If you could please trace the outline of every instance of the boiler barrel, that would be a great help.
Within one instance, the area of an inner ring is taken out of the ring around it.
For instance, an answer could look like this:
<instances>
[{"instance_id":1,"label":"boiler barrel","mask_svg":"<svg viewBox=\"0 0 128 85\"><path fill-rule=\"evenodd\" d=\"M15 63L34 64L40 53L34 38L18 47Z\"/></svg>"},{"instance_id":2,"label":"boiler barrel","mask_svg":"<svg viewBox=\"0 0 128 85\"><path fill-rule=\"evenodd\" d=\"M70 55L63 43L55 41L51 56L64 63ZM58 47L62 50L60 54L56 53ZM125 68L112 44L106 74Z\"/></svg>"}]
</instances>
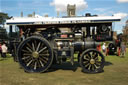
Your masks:
<instances>
[{"instance_id":1,"label":"boiler barrel","mask_svg":"<svg viewBox=\"0 0 128 85\"><path fill-rule=\"evenodd\" d=\"M74 50L77 51L81 51L91 48L96 48L97 46L98 44L99 46L99 43L94 41L78 41L74 42Z\"/></svg>"}]
</instances>

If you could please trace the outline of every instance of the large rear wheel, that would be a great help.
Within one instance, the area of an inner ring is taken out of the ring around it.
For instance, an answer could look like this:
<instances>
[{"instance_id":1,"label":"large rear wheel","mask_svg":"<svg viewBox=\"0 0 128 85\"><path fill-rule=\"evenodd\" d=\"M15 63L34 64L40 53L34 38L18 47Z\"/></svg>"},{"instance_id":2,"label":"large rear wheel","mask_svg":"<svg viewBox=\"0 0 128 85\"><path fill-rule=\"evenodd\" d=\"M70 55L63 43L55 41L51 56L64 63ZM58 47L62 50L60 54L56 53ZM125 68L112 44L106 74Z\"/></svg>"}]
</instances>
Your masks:
<instances>
[{"instance_id":1,"label":"large rear wheel","mask_svg":"<svg viewBox=\"0 0 128 85\"><path fill-rule=\"evenodd\" d=\"M20 64L24 69L25 71L30 72L43 72L47 70L51 65L53 60L53 51L48 41L44 38L37 36L33 36L31 37L30 37L26 39L19 45L17 53L18 55L18 60Z\"/></svg>"}]
</instances>

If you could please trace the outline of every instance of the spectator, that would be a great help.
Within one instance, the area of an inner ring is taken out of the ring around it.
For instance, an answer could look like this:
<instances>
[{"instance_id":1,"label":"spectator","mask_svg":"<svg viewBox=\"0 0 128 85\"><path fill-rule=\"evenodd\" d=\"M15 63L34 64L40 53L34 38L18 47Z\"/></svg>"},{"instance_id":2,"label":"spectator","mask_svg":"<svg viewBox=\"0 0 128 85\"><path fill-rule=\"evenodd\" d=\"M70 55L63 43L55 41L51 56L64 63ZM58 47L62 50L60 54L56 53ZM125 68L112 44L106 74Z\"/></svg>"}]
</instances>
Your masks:
<instances>
[{"instance_id":1,"label":"spectator","mask_svg":"<svg viewBox=\"0 0 128 85\"><path fill-rule=\"evenodd\" d=\"M109 48L107 46L106 52L106 56L108 56L109 50Z\"/></svg>"},{"instance_id":2,"label":"spectator","mask_svg":"<svg viewBox=\"0 0 128 85\"><path fill-rule=\"evenodd\" d=\"M97 47L97 50L100 51L101 51L101 47L100 43Z\"/></svg>"},{"instance_id":3,"label":"spectator","mask_svg":"<svg viewBox=\"0 0 128 85\"><path fill-rule=\"evenodd\" d=\"M2 57L5 58L6 58L7 49L8 49L5 43L3 43L2 47L1 45L2 51Z\"/></svg>"},{"instance_id":4,"label":"spectator","mask_svg":"<svg viewBox=\"0 0 128 85\"><path fill-rule=\"evenodd\" d=\"M126 47L123 41L121 44L121 53L120 57L125 57Z\"/></svg>"},{"instance_id":5,"label":"spectator","mask_svg":"<svg viewBox=\"0 0 128 85\"><path fill-rule=\"evenodd\" d=\"M105 42L102 47L103 54L105 55L106 51L106 49Z\"/></svg>"}]
</instances>

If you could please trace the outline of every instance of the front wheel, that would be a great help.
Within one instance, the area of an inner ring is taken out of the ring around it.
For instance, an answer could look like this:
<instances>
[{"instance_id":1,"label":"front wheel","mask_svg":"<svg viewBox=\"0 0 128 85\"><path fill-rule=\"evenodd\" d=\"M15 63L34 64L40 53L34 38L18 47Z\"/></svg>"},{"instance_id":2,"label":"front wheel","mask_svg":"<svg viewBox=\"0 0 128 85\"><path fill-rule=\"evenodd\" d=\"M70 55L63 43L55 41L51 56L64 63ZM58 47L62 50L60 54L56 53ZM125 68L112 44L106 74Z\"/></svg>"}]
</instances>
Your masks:
<instances>
[{"instance_id":1,"label":"front wheel","mask_svg":"<svg viewBox=\"0 0 128 85\"><path fill-rule=\"evenodd\" d=\"M51 65L53 60L53 50L50 45L48 41L44 38L37 36L34 36L30 37L26 39L22 42L21 43L18 48L17 54L18 56L18 61L25 71L30 72L43 72L47 70Z\"/></svg>"},{"instance_id":2,"label":"front wheel","mask_svg":"<svg viewBox=\"0 0 128 85\"><path fill-rule=\"evenodd\" d=\"M85 50L80 57L80 63L79 61L81 68L82 66L83 72L90 73L98 73L103 71L104 63L105 63L105 59L102 53L94 49L87 49L89 50Z\"/></svg>"}]
</instances>

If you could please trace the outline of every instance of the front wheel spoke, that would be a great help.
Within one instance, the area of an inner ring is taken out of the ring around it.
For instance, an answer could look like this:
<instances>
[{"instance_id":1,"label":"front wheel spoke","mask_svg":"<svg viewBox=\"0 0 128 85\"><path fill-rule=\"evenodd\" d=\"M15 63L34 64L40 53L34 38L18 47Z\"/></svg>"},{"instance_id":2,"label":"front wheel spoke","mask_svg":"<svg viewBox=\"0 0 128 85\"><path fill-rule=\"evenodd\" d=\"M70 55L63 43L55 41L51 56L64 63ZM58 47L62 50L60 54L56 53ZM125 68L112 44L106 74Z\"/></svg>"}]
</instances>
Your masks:
<instances>
[{"instance_id":1,"label":"front wheel spoke","mask_svg":"<svg viewBox=\"0 0 128 85\"><path fill-rule=\"evenodd\" d=\"M88 54L85 55L90 59L91 59L91 56L89 52Z\"/></svg>"},{"instance_id":2,"label":"front wheel spoke","mask_svg":"<svg viewBox=\"0 0 128 85\"><path fill-rule=\"evenodd\" d=\"M89 63L89 61L83 61L84 65L85 64Z\"/></svg>"},{"instance_id":3,"label":"front wheel spoke","mask_svg":"<svg viewBox=\"0 0 128 85\"><path fill-rule=\"evenodd\" d=\"M94 64L92 64L92 69L94 72L95 69Z\"/></svg>"},{"instance_id":4,"label":"front wheel spoke","mask_svg":"<svg viewBox=\"0 0 128 85\"><path fill-rule=\"evenodd\" d=\"M98 60L98 56L93 59Z\"/></svg>"},{"instance_id":5,"label":"front wheel spoke","mask_svg":"<svg viewBox=\"0 0 128 85\"><path fill-rule=\"evenodd\" d=\"M101 62L99 61L94 62L98 65L101 65Z\"/></svg>"},{"instance_id":6,"label":"front wheel spoke","mask_svg":"<svg viewBox=\"0 0 128 85\"><path fill-rule=\"evenodd\" d=\"M94 60L96 56L97 58L97 53L95 51L93 54L93 58Z\"/></svg>"},{"instance_id":7,"label":"front wheel spoke","mask_svg":"<svg viewBox=\"0 0 128 85\"><path fill-rule=\"evenodd\" d=\"M88 54L89 58L92 58L92 56L89 52Z\"/></svg>"},{"instance_id":8,"label":"front wheel spoke","mask_svg":"<svg viewBox=\"0 0 128 85\"><path fill-rule=\"evenodd\" d=\"M91 60L89 59L85 56L84 55L84 59L88 61Z\"/></svg>"},{"instance_id":9,"label":"front wheel spoke","mask_svg":"<svg viewBox=\"0 0 128 85\"><path fill-rule=\"evenodd\" d=\"M97 70L99 67L95 64L94 65L94 66Z\"/></svg>"},{"instance_id":10,"label":"front wheel spoke","mask_svg":"<svg viewBox=\"0 0 128 85\"><path fill-rule=\"evenodd\" d=\"M27 64L28 67L32 62L34 60L30 60Z\"/></svg>"},{"instance_id":11,"label":"front wheel spoke","mask_svg":"<svg viewBox=\"0 0 128 85\"><path fill-rule=\"evenodd\" d=\"M92 54L89 53L91 57L92 60L93 58L93 52L90 53Z\"/></svg>"},{"instance_id":12,"label":"front wheel spoke","mask_svg":"<svg viewBox=\"0 0 128 85\"><path fill-rule=\"evenodd\" d=\"M91 64L89 64L88 70L92 69L91 68Z\"/></svg>"},{"instance_id":13,"label":"front wheel spoke","mask_svg":"<svg viewBox=\"0 0 128 85\"><path fill-rule=\"evenodd\" d=\"M45 51L47 47L42 48L39 52L40 53L44 51L44 49Z\"/></svg>"},{"instance_id":14,"label":"front wheel spoke","mask_svg":"<svg viewBox=\"0 0 128 85\"><path fill-rule=\"evenodd\" d=\"M37 67L37 62L35 62L34 69L35 71Z\"/></svg>"},{"instance_id":15,"label":"front wheel spoke","mask_svg":"<svg viewBox=\"0 0 128 85\"><path fill-rule=\"evenodd\" d=\"M85 63L85 67L89 66L90 64L91 63L87 63L86 65Z\"/></svg>"}]
</instances>

